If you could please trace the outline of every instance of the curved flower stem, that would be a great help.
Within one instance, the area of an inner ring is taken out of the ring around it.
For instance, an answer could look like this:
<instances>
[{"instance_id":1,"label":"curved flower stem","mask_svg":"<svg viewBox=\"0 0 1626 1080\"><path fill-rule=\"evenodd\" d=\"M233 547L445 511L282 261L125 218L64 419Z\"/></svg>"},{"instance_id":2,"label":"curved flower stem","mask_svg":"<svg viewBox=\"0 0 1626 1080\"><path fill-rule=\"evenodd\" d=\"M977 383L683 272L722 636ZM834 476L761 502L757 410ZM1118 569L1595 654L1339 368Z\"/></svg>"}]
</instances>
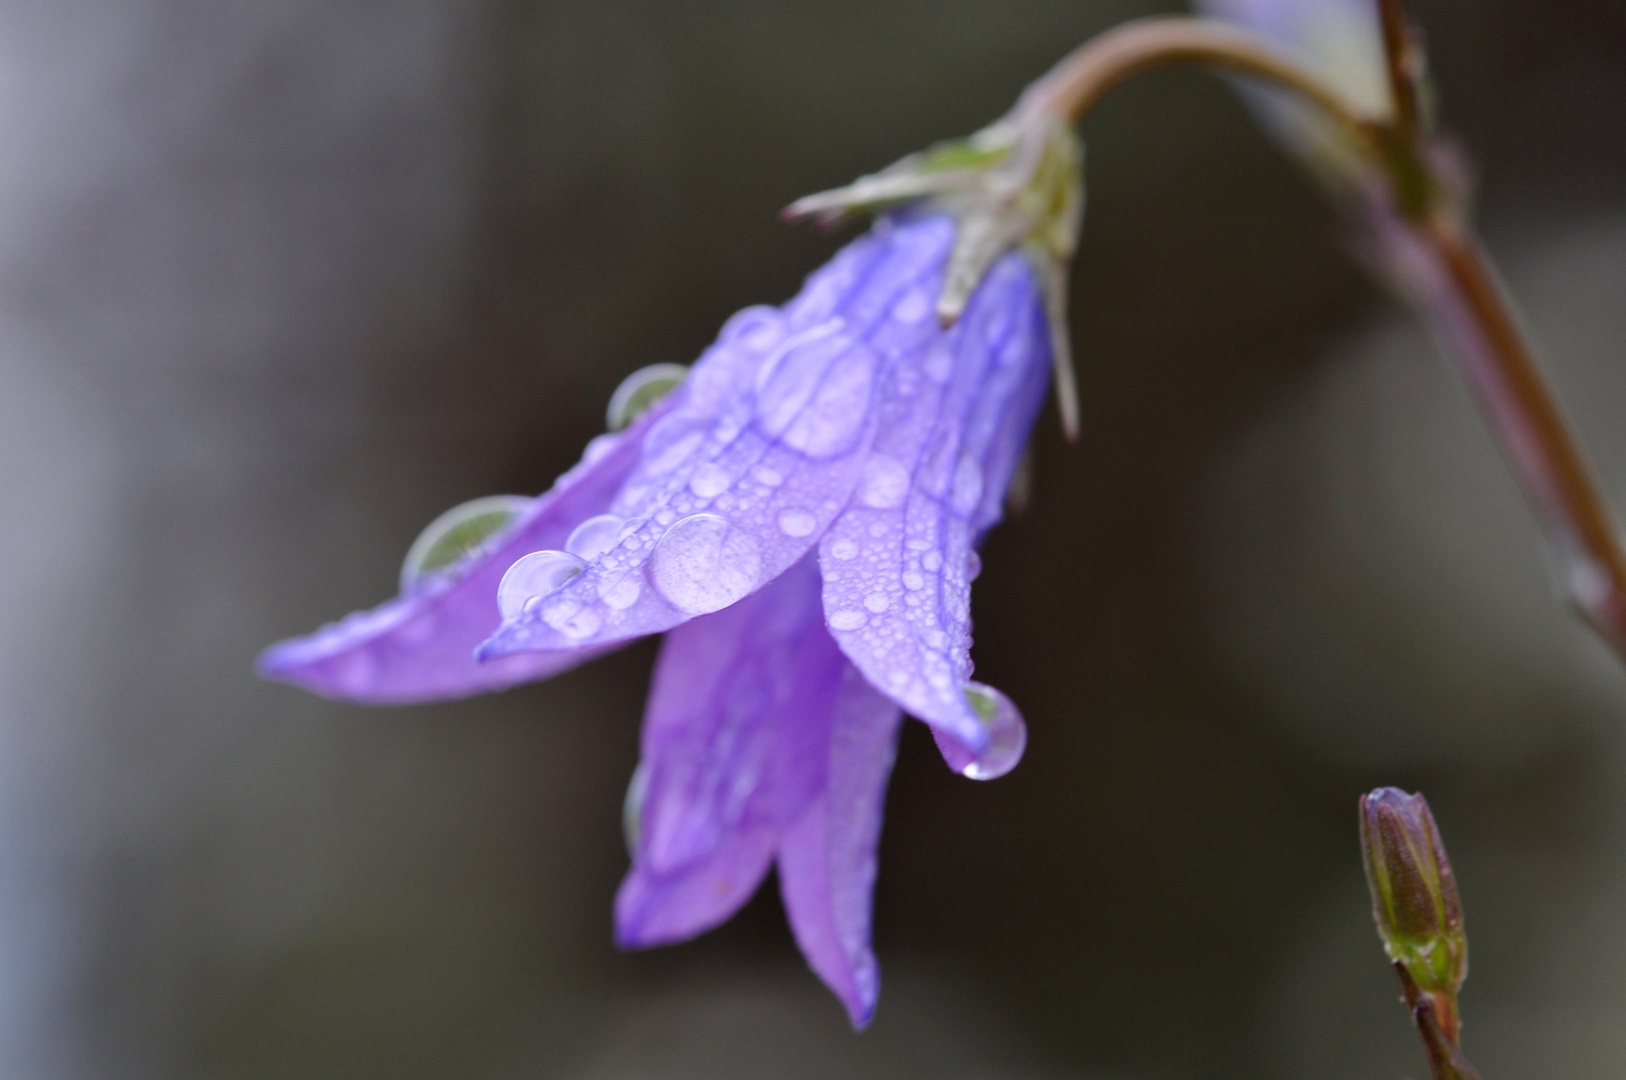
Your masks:
<instances>
[{"instance_id":1,"label":"curved flower stem","mask_svg":"<svg viewBox=\"0 0 1626 1080\"><path fill-rule=\"evenodd\" d=\"M1368 214L1390 276L1412 296L1468 383L1553 544L1568 595L1586 621L1626 660L1626 560L1614 519L1495 274L1462 215L1453 177L1431 142L1417 92L1425 61L1415 31L1399 0L1378 0L1392 97L1392 112L1371 117L1261 35L1223 21L1181 17L1154 17L1124 24L1087 41L1026 90L1010 117L1019 125L1045 116L1076 122L1113 89L1141 72L1191 62L1260 78L1302 98L1343 131L1370 168L1358 185L1369 189Z\"/></svg>"},{"instance_id":2,"label":"curved flower stem","mask_svg":"<svg viewBox=\"0 0 1626 1080\"><path fill-rule=\"evenodd\" d=\"M1349 103L1339 93L1259 34L1220 20L1167 16L1134 20L1098 35L1062 59L1049 73L1026 89L1015 109L1016 116L1045 113L1077 121L1113 89L1137 75L1156 68L1186 63L1197 63L1259 77L1297 93L1362 142L1370 142L1374 119Z\"/></svg>"}]
</instances>

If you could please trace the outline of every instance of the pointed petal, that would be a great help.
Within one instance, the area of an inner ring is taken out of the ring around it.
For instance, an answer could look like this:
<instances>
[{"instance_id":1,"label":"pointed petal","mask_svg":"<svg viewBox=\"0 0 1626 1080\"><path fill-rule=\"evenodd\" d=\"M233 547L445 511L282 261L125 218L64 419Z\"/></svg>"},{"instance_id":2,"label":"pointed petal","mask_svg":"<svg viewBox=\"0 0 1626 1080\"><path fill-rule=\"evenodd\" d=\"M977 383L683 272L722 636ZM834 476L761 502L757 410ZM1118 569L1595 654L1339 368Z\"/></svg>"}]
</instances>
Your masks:
<instances>
[{"instance_id":1,"label":"pointed petal","mask_svg":"<svg viewBox=\"0 0 1626 1080\"><path fill-rule=\"evenodd\" d=\"M1002 259L974 296L964 319L896 366L893 380L883 388L879 434L855 499L820 542L826 620L843 651L866 677L907 711L980 752L988 735L961 691L971 674L969 595L974 541L999 519L1004 488L1017 463L1047 382L1049 356L1044 307L1030 268L1020 255Z\"/></svg>"},{"instance_id":2,"label":"pointed petal","mask_svg":"<svg viewBox=\"0 0 1626 1080\"><path fill-rule=\"evenodd\" d=\"M826 728L822 756L827 778L823 791L784 832L778 856L782 895L796 940L815 972L845 1004L854 1028L864 1028L873 1015L879 988L878 968L870 944L872 900L886 788L894 758L901 715L895 704L872 688L855 669L845 665L839 698Z\"/></svg>"},{"instance_id":3,"label":"pointed petal","mask_svg":"<svg viewBox=\"0 0 1626 1080\"><path fill-rule=\"evenodd\" d=\"M932 217L878 227L867 239L865 262L838 259L813 279L764 336L781 335L754 371L752 387L714 415L693 407L674 411L647 433L643 455L612 511L635 521L630 533L577 577L506 624L481 648L481 656L498 657L518 651L602 645L660 631L736 603L801 560L844 507L860 477L875 430L875 388L888 369L888 354L869 343L899 296L939 270L952 235L947 219ZM708 361L703 359L692 378L703 379Z\"/></svg>"},{"instance_id":4,"label":"pointed petal","mask_svg":"<svg viewBox=\"0 0 1626 1080\"><path fill-rule=\"evenodd\" d=\"M784 817L798 815L823 783L823 763L783 751L782 732L809 726L826 730L846 664L822 624L816 566L809 558L754 596L723 611L687 622L668 634L657 669L642 736L642 758L647 777L632 866L616 900L617 940L628 947L655 944L688 938L724 920L750 896L766 870Z\"/></svg>"},{"instance_id":5,"label":"pointed petal","mask_svg":"<svg viewBox=\"0 0 1626 1080\"><path fill-rule=\"evenodd\" d=\"M574 527L586 518L605 512L639 459L642 436L686 395L681 387L670 402L658 406L622 435L603 436L591 443L581 462L558 479L552 489L537 500L530 513L493 550L452 575L426 581L420 588L307 635L277 643L261 653L256 666L262 676L292 683L329 697L375 704L398 704L467 696L553 675L602 653L599 649L513 657L489 664L476 663L472 650L501 624L496 597L498 584L510 564L531 551L562 548Z\"/></svg>"}]
</instances>

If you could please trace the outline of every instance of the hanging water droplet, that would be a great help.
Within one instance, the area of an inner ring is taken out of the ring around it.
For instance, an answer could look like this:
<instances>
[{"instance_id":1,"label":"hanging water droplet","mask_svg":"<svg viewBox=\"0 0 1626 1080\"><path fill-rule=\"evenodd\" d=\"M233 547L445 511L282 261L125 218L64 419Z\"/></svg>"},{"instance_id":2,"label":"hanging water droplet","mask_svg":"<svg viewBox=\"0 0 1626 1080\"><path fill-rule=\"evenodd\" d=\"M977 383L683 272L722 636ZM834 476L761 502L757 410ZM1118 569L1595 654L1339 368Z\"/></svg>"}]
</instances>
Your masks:
<instances>
[{"instance_id":1,"label":"hanging water droplet","mask_svg":"<svg viewBox=\"0 0 1626 1080\"><path fill-rule=\"evenodd\" d=\"M989 737L987 748L979 756L958 740L934 728L933 733L943 757L951 768L968 778L978 780L996 779L1010 772L1022 758L1027 743L1027 731L1019 710L1004 694L994 688L975 682L967 682L963 688L964 695Z\"/></svg>"},{"instance_id":2,"label":"hanging water droplet","mask_svg":"<svg viewBox=\"0 0 1626 1080\"><path fill-rule=\"evenodd\" d=\"M673 606L694 616L720 610L745 597L758 585L762 559L755 538L720 515L705 513L689 515L675 522L658 541L649 559L649 575L657 591Z\"/></svg>"},{"instance_id":3,"label":"hanging water droplet","mask_svg":"<svg viewBox=\"0 0 1626 1080\"><path fill-rule=\"evenodd\" d=\"M642 816L648 788L650 771L645 761L640 761L630 780L624 797L622 817L624 837L630 855L636 858L642 835Z\"/></svg>"},{"instance_id":4,"label":"hanging water droplet","mask_svg":"<svg viewBox=\"0 0 1626 1080\"><path fill-rule=\"evenodd\" d=\"M435 518L414 541L404 561L401 573L401 590L406 593L431 573L449 568L471 555L496 543L534 504L534 499L510 495L499 495L476 499L459 505Z\"/></svg>"},{"instance_id":5,"label":"hanging water droplet","mask_svg":"<svg viewBox=\"0 0 1626 1080\"><path fill-rule=\"evenodd\" d=\"M515 618L523 612L528 601L545 596L563 585L582 571L586 562L567 551L535 551L516 561L504 575L497 589L498 606L504 620Z\"/></svg>"},{"instance_id":6,"label":"hanging water droplet","mask_svg":"<svg viewBox=\"0 0 1626 1080\"><path fill-rule=\"evenodd\" d=\"M982 562L979 554L975 551L968 552L967 563L967 582L974 582L979 577L982 570Z\"/></svg>"},{"instance_id":7,"label":"hanging water droplet","mask_svg":"<svg viewBox=\"0 0 1626 1080\"><path fill-rule=\"evenodd\" d=\"M625 429L682 383L689 373L685 364L660 363L639 369L624 379L611 396L606 417L608 429L613 432Z\"/></svg>"},{"instance_id":8,"label":"hanging water droplet","mask_svg":"<svg viewBox=\"0 0 1626 1080\"><path fill-rule=\"evenodd\" d=\"M571 533L565 544L566 551L586 561L591 561L614 546L621 537L627 523L625 519L613 514L601 514L589 518L580 523Z\"/></svg>"}]
</instances>

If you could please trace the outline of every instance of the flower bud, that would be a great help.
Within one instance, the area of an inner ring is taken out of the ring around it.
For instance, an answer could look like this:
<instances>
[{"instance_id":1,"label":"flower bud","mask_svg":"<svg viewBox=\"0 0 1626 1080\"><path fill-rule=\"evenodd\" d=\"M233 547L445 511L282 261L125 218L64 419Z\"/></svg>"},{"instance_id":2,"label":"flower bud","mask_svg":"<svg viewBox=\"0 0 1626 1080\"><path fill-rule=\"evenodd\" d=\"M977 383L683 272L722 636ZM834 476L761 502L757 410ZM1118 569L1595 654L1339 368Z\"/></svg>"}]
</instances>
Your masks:
<instances>
[{"instance_id":1,"label":"flower bud","mask_svg":"<svg viewBox=\"0 0 1626 1080\"><path fill-rule=\"evenodd\" d=\"M1378 929L1390 959L1403 966L1422 992L1453 998L1467 974L1467 943L1459 897L1453 873L1427 802L1421 794L1409 795L1395 788L1380 788L1360 799L1360 824L1364 863Z\"/></svg>"}]
</instances>

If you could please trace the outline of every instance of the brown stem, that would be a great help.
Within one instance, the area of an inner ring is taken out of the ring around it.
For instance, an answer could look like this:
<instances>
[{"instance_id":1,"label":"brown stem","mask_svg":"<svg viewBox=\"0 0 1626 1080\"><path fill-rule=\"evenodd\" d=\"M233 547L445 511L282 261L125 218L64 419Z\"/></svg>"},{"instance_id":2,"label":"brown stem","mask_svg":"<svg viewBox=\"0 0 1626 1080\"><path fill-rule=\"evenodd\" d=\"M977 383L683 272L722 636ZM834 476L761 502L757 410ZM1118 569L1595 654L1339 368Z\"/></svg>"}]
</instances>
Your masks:
<instances>
[{"instance_id":1,"label":"brown stem","mask_svg":"<svg viewBox=\"0 0 1626 1080\"><path fill-rule=\"evenodd\" d=\"M1617 526L1553 392L1486 257L1465 227L1442 213L1415 224L1392 222L1381 230L1414 250L1398 254L1413 265L1399 273L1413 288L1421 305L1478 401L1512 468L1533 504L1555 550L1568 595L1583 617L1622 658L1626 658L1626 556L1622 553Z\"/></svg>"},{"instance_id":2,"label":"brown stem","mask_svg":"<svg viewBox=\"0 0 1626 1080\"><path fill-rule=\"evenodd\" d=\"M1322 80L1293 60L1267 39L1251 31L1224 21L1171 16L1146 18L1119 25L1078 47L1024 93L1016 108L1017 115L1041 111L1076 121L1119 84L1150 69L1181 63L1200 63L1265 79L1301 95L1363 143L1370 141L1369 130L1374 118L1366 116Z\"/></svg>"},{"instance_id":3,"label":"brown stem","mask_svg":"<svg viewBox=\"0 0 1626 1080\"><path fill-rule=\"evenodd\" d=\"M1402 0L1378 0L1389 80L1394 109L1394 123L1396 134L1405 145L1414 145L1421 127L1421 110L1418 92L1418 84L1422 74L1422 51L1417 42L1415 30L1404 10Z\"/></svg>"},{"instance_id":4,"label":"brown stem","mask_svg":"<svg viewBox=\"0 0 1626 1080\"><path fill-rule=\"evenodd\" d=\"M1477 1071L1463 1054L1458 1044L1455 1001L1440 1001L1435 996L1422 992L1403 964L1396 962L1394 967L1401 982L1404 1001L1413 1018L1430 1064L1435 1080L1481 1080ZM1449 1026L1442 1021L1449 1016Z\"/></svg>"}]
</instances>

